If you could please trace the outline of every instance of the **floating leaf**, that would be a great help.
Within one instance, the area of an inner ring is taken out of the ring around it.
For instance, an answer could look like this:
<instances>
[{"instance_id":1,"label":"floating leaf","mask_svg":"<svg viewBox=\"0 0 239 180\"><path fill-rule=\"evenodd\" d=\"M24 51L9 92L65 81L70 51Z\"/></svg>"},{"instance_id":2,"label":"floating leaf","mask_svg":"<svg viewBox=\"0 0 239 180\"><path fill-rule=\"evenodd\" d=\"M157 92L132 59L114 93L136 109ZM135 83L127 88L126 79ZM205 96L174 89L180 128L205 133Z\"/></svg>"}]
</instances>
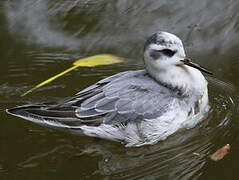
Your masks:
<instances>
[{"instance_id":1,"label":"floating leaf","mask_svg":"<svg viewBox=\"0 0 239 180\"><path fill-rule=\"evenodd\" d=\"M196 152L191 153L196 156L200 156L200 154Z\"/></svg>"},{"instance_id":2,"label":"floating leaf","mask_svg":"<svg viewBox=\"0 0 239 180\"><path fill-rule=\"evenodd\" d=\"M101 55L91 56L91 57L80 59L74 62L73 65L77 66L80 67L78 66L85 67L92 67L102 65L106 65L122 62L123 60L122 58L115 56L107 54L103 54Z\"/></svg>"},{"instance_id":3,"label":"floating leaf","mask_svg":"<svg viewBox=\"0 0 239 180\"><path fill-rule=\"evenodd\" d=\"M219 149L214 153L210 156L210 159L214 161L217 161L223 159L226 154L227 154L230 149L230 145L228 144Z\"/></svg>"},{"instance_id":4,"label":"floating leaf","mask_svg":"<svg viewBox=\"0 0 239 180\"><path fill-rule=\"evenodd\" d=\"M102 65L107 65L122 62L123 60L122 58L115 56L107 54L103 54L101 55L97 55L85 58L80 59L74 62L73 64L74 66L69 68L66 70L48 79L37 85L31 89L22 94L21 96L24 96L28 94L34 90L41 87L46 84L69 72L78 67L92 67Z\"/></svg>"}]
</instances>

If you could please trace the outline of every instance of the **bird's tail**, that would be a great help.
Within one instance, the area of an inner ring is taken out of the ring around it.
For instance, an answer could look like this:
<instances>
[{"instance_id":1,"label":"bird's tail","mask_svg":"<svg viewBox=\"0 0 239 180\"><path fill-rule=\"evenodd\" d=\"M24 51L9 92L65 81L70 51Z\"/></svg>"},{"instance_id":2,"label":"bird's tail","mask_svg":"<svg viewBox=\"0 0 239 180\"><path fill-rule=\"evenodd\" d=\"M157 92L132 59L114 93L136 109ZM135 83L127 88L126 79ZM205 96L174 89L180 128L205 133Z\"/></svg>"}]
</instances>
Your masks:
<instances>
[{"instance_id":1,"label":"bird's tail","mask_svg":"<svg viewBox=\"0 0 239 180\"><path fill-rule=\"evenodd\" d=\"M81 121L75 115L75 110L73 107L69 106L62 106L64 107L57 106L53 106L50 104L37 104L35 105L30 105L22 106L10 109L7 109L6 112L12 115L28 120L41 125L53 127L58 128L69 128L73 129L78 128L81 126Z\"/></svg>"}]
</instances>

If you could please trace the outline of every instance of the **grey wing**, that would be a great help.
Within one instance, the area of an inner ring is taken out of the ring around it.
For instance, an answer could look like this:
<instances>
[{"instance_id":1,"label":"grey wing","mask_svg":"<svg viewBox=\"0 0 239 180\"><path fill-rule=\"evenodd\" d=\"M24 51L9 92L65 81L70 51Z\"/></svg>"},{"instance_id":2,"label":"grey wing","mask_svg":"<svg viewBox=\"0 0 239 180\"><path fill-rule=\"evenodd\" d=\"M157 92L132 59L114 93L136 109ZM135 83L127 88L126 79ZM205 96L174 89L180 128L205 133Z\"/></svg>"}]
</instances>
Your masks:
<instances>
[{"instance_id":1,"label":"grey wing","mask_svg":"<svg viewBox=\"0 0 239 180\"><path fill-rule=\"evenodd\" d=\"M76 116L81 119L85 119L85 122L99 121L94 118L100 117L101 123L110 124L123 124L129 122L133 122L140 121L145 118L150 119L156 118L162 115L167 109L170 103L174 97L174 94L167 88L159 84L155 81L144 71L135 71L131 72L128 72L117 77L113 79L100 88L99 92L79 104L78 103L74 104L79 106L76 110ZM98 82L98 85L105 82L108 79Z\"/></svg>"},{"instance_id":2,"label":"grey wing","mask_svg":"<svg viewBox=\"0 0 239 180\"><path fill-rule=\"evenodd\" d=\"M72 128L76 128L82 125L94 126L98 126L103 123L106 124L110 124L114 125L140 121L145 118L149 119L161 116L166 110L169 103L172 99L174 94L168 89L154 81L144 70L139 71L131 71L120 73L102 80L71 97L52 103L45 103L14 108L7 111L12 114L29 120L34 119L33 121L58 126Z\"/></svg>"}]
</instances>

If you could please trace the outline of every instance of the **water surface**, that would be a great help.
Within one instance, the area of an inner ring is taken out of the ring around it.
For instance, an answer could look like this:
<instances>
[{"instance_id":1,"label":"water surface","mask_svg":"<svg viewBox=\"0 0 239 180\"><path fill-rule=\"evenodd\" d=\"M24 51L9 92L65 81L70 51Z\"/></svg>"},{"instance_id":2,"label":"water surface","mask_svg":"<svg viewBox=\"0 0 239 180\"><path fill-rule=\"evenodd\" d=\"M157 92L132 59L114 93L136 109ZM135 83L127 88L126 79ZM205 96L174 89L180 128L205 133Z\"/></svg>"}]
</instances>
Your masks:
<instances>
[{"instance_id":1,"label":"water surface","mask_svg":"<svg viewBox=\"0 0 239 180\"><path fill-rule=\"evenodd\" d=\"M235 0L223 0L213 1L207 0L197 1L185 0L179 1L133 0L129 1L81 0L21 0L17 1L3 0L0 4L0 117L0 179L8 180L47 179L218 179L238 179L239 175L237 171L239 157L238 152L239 140L237 136L238 132L238 84L239 57L237 51L239 47L239 3ZM187 55L214 73L214 77L207 77L209 82L210 111L207 118L194 128L178 132L166 140L155 145L136 148L127 148L119 143L87 137L78 137L52 129L42 127L5 113L5 109L19 105L54 100L71 95L103 78L125 70L135 70L143 68L142 56L143 45L148 36L159 30L168 31L176 34L183 40ZM94 55L100 53L111 53L125 58L125 63L93 68L82 68L74 71L25 97L20 97L21 94L37 83L71 66L72 62L80 57ZM211 161L208 156L216 150L227 143L231 144L232 148L229 154L222 160L216 163ZM192 152L197 152L201 156L195 156Z\"/></svg>"}]
</instances>

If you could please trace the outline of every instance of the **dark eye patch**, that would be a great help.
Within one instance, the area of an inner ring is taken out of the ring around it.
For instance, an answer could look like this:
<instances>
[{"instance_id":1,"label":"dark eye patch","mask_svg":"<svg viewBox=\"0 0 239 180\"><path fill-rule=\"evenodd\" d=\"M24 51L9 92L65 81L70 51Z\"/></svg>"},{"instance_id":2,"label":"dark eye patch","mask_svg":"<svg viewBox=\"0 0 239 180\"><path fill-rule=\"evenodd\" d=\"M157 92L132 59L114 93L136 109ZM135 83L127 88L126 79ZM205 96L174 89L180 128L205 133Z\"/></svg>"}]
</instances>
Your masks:
<instances>
[{"instance_id":1,"label":"dark eye patch","mask_svg":"<svg viewBox=\"0 0 239 180\"><path fill-rule=\"evenodd\" d=\"M158 59L160 56L165 55L169 57L171 57L177 52L169 49L164 49L162 50L153 50L150 52L150 56L154 59Z\"/></svg>"},{"instance_id":2,"label":"dark eye patch","mask_svg":"<svg viewBox=\"0 0 239 180\"><path fill-rule=\"evenodd\" d=\"M161 51L153 50L150 52L150 56L154 59L158 59L162 54Z\"/></svg>"},{"instance_id":3,"label":"dark eye patch","mask_svg":"<svg viewBox=\"0 0 239 180\"><path fill-rule=\"evenodd\" d=\"M160 51L165 55L169 57L171 57L177 52L169 49L164 49Z\"/></svg>"}]
</instances>

